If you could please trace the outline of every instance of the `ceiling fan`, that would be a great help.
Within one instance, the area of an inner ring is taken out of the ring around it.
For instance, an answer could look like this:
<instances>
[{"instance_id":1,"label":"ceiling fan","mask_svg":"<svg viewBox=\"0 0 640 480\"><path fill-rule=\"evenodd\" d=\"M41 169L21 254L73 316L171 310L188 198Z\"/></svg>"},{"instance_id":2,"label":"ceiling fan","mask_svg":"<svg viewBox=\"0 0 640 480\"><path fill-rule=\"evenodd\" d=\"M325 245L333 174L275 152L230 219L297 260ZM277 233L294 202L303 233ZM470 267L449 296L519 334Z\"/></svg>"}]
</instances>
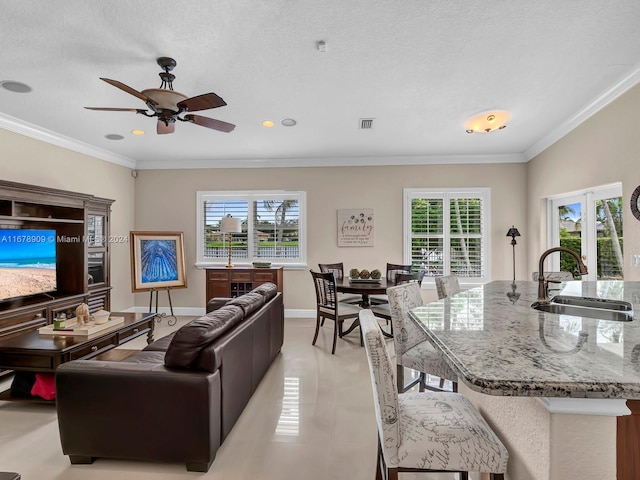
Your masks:
<instances>
[{"instance_id":1,"label":"ceiling fan","mask_svg":"<svg viewBox=\"0 0 640 480\"><path fill-rule=\"evenodd\" d=\"M118 81L106 78L100 79L144 101L149 109L119 108L85 107L85 109L107 111L130 111L150 117L157 117L157 134L168 134L174 132L176 121L188 122L223 132L231 132L236 125L199 115L187 114L182 117L180 115L186 112L200 111L225 106L226 102L215 93L208 93L189 98L185 95L173 90L173 81L176 76L170 73L177 64L174 59L167 57L159 57L156 62L165 71L158 73L162 81L159 89L147 89L140 92Z\"/></svg>"}]
</instances>

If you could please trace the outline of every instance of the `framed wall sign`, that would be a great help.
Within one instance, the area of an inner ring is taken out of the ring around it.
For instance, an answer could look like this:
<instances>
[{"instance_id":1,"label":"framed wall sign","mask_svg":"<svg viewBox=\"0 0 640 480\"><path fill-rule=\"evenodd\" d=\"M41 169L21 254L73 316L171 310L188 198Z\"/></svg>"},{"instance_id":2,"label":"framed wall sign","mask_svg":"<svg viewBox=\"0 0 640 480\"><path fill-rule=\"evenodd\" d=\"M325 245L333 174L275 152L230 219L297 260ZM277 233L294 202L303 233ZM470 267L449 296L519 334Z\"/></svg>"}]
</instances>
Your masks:
<instances>
[{"instance_id":1,"label":"framed wall sign","mask_svg":"<svg viewBox=\"0 0 640 480\"><path fill-rule=\"evenodd\" d=\"M130 231L132 287L132 292L142 292L156 289L183 288L187 287L184 252L183 232L152 232Z\"/></svg>"},{"instance_id":2,"label":"framed wall sign","mask_svg":"<svg viewBox=\"0 0 640 480\"><path fill-rule=\"evenodd\" d=\"M342 209L337 211L337 238L339 247L353 247L374 246L374 213L373 209Z\"/></svg>"}]
</instances>

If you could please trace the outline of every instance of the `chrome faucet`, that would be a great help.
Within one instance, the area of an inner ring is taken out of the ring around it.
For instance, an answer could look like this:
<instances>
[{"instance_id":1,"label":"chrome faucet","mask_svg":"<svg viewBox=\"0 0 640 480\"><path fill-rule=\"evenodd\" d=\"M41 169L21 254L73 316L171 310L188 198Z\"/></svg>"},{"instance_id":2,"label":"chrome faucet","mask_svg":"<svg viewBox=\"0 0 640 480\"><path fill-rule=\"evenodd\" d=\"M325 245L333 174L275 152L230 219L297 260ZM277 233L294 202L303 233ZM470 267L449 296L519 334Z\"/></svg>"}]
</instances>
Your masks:
<instances>
[{"instance_id":1,"label":"chrome faucet","mask_svg":"<svg viewBox=\"0 0 640 480\"><path fill-rule=\"evenodd\" d=\"M566 252L573 256L577 260L580 275L584 275L588 273L587 266L583 263L582 259L578 253L565 247L553 247L542 253L539 262L538 285L538 302L548 302L548 282L544 277L544 261L548 255L554 252Z\"/></svg>"}]
</instances>

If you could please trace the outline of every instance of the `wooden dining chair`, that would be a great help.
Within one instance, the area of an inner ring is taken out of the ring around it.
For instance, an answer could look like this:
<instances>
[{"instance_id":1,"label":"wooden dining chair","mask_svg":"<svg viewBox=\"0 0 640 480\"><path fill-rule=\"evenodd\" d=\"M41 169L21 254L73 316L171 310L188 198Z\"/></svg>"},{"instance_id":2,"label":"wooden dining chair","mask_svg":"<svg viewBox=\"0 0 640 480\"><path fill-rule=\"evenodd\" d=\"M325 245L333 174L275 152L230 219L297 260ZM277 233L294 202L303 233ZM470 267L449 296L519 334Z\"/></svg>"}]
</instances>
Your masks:
<instances>
[{"instance_id":1,"label":"wooden dining chair","mask_svg":"<svg viewBox=\"0 0 640 480\"><path fill-rule=\"evenodd\" d=\"M337 301L336 280L333 272L314 272L312 269L310 272L313 278L316 295L317 310L316 327L312 344L315 345L319 332L319 330L325 319L329 319L334 321L333 343L331 353L335 355L337 340L338 336L342 337L343 333L343 324L345 320L354 319L352 320L357 321L360 308L350 304Z\"/></svg>"},{"instance_id":2,"label":"wooden dining chair","mask_svg":"<svg viewBox=\"0 0 640 480\"><path fill-rule=\"evenodd\" d=\"M370 310L361 310L360 321L372 385L378 434L378 447L376 480L397 480L400 472L459 472L461 480L468 480L468 472L489 472L491 480L504 480L509 454L504 445L469 400L460 394L447 392L432 392L426 393L414 392L399 394L393 378L393 365L378 323Z\"/></svg>"},{"instance_id":3,"label":"wooden dining chair","mask_svg":"<svg viewBox=\"0 0 640 480\"><path fill-rule=\"evenodd\" d=\"M334 275L337 281L342 281L344 278L344 267L342 262L337 263L319 263L318 266L321 272L325 273L328 272L332 272ZM348 303L356 305L362 301L362 296L346 294L338 292L338 297L340 302Z\"/></svg>"}]
</instances>

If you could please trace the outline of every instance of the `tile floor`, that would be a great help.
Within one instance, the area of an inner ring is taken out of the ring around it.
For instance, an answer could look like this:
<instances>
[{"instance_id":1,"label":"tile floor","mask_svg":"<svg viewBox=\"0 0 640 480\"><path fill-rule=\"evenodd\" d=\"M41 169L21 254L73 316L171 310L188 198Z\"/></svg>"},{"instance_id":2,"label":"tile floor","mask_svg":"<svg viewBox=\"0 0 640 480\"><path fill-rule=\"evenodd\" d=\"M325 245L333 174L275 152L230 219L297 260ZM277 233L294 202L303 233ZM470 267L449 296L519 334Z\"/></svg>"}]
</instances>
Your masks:
<instances>
[{"instance_id":1,"label":"tile floor","mask_svg":"<svg viewBox=\"0 0 640 480\"><path fill-rule=\"evenodd\" d=\"M286 319L283 353L276 359L229 436L219 450L216 459L207 474L187 472L184 465L98 459L91 465L71 465L61 451L55 409L52 405L30 404L0 401L0 471L20 471L23 480L103 480L124 479L131 480L164 479L284 480L289 479L319 480L332 479L371 480L375 479L376 428L371 387L364 349L360 347L357 331L345 339L339 339L336 355L330 355L333 324L326 324L321 331L316 346L311 346L315 321L310 319ZM180 317L177 326L169 327L165 318L156 327L156 338L160 338L189 321L189 317ZM457 477L451 474L405 474L401 479L451 480ZM142 348L146 343L143 337L127 344L122 348ZM6 381L0 387L7 388Z\"/></svg>"}]
</instances>

